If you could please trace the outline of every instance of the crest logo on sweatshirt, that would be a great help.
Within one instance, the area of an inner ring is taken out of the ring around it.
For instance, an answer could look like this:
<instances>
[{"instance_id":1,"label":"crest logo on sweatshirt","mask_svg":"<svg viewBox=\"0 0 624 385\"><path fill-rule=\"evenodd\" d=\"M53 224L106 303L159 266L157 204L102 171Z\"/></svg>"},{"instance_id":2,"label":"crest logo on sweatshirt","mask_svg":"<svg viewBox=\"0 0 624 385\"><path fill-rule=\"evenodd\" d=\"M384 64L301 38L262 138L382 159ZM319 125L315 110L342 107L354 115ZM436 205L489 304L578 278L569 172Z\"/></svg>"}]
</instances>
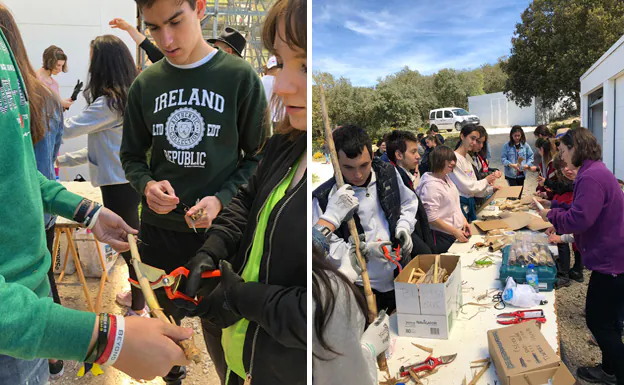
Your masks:
<instances>
[{"instance_id":1,"label":"crest logo on sweatshirt","mask_svg":"<svg viewBox=\"0 0 624 385\"><path fill-rule=\"evenodd\" d=\"M196 146L201 142L205 130L205 126L203 118L199 112L191 108L182 108L174 111L169 117L166 124L166 135L167 139L172 146L180 150L187 150Z\"/></svg>"}]
</instances>

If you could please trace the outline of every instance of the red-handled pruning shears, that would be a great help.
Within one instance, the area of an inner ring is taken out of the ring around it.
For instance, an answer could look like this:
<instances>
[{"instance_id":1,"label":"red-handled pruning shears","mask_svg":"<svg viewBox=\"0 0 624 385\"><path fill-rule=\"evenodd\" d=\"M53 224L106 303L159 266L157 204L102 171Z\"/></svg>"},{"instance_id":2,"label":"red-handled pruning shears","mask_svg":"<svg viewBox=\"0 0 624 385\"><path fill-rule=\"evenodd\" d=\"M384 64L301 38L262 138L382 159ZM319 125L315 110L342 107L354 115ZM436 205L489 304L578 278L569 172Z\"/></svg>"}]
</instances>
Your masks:
<instances>
[{"instance_id":1,"label":"red-handled pruning shears","mask_svg":"<svg viewBox=\"0 0 624 385\"><path fill-rule=\"evenodd\" d=\"M437 358L430 356L423 362L407 366L400 366L400 374L402 377L410 375L410 371L417 373L423 371L430 371L434 370L437 366L442 365L450 364L456 358L457 354L452 355L444 356Z\"/></svg>"},{"instance_id":2,"label":"red-handled pruning shears","mask_svg":"<svg viewBox=\"0 0 624 385\"><path fill-rule=\"evenodd\" d=\"M399 271L399 274L402 270L402 266L397 262L401 260L400 244L396 248L392 249L395 254L393 259L393 257L390 253L388 246L382 246L385 258L387 259L398 267Z\"/></svg>"},{"instance_id":3,"label":"red-handled pruning shears","mask_svg":"<svg viewBox=\"0 0 624 385\"><path fill-rule=\"evenodd\" d=\"M199 301L192 298L178 291L178 290L182 277L188 278L189 270L183 267L178 267L169 274L162 270L143 263L139 262L141 272L147 277L150 282L152 289L164 287L167 297L172 300L177 299L185 300L193 303L197 305ZM212 278L221 276L221 272L217 270L203 272L201 276L203 278ZM136 287L140 287L139 283L133 279L129 279L129 282Z\"/></svg>"},{"instance_id":4,"label":"red-handled pruning shears","mask_svg":"<svg viewBox=\"0 0 624 385\"><path fill-rule=\"evenodd\" d=\"M546 318L542 309L537 309L535 310L530 310L518 311L507 313L502 313L497 316L497 322L504 325L517 324L529 321L535 321L539 323L546 323Z\"/></svg>"}]
</instances>

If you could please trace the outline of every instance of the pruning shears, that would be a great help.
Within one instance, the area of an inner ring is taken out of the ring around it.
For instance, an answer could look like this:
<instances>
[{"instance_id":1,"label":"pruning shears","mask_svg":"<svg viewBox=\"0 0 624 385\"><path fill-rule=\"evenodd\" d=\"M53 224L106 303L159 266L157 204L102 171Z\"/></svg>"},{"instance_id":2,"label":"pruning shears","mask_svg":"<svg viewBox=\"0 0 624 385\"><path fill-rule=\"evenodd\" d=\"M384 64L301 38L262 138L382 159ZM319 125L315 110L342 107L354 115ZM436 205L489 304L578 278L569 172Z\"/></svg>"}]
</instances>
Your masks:
<instances>
[{"instance_id":1,"label":"pruning shears","mask_svg":"<svg viewBox=\"0 0 624 385\"><path fill-rule=\"evenodd\" d=\"M516 311L514 312L498 314L497 319L497 323L504 325L517 324L530 321L535 321L539 323L546 323L546 318L544 312L540 309L536 309L532 310Z\"/></svg>"},{"instance_id":2,"label":"pruning shears","mask_svg":"<svg viewBox=\"0 0 624 385\"><path fill-rule=\"evenodd\" d=\"M397 247L392 249L394 251L394 255L395 256L391 255L390 250L388 246L382 246L382 249L384 253L385 258L389 260L391 262L398 267L399 271L399 274L402 270L402 266L397 262L401 260L401 248L399 244Z\"/></svg>"},{"instance_id":3,"label":"pruning shears","mask_svg":"<svg viewBox=\"0 0 624 385\"><path fill-rule=\"evenodd\" d=\"M154 267L141 262L139 262L139 267L143 275L147 277L150 283L151 289L164 288L168 298L172 300L176 299L180 299L191 302L196 305L200 302L178 291L182 278L188 278L189 270L184 267L179 267L168 274L163 270ZM217 270L203 272L201 276L203 278L213 278L221 276L221 272ZM133 279L129 279L129 282L136 287L140 287L139 283Z\"/></svg>"},{"instance_id":4,"label":"pruning shears","mask_svg":"<svg viewBox=\"0 0 624 385\"><path fill-rule=\"evenodd\" d=\"M444 365L449 364L454 361L458 354L451 354L453 355L441 356L437 358L429 356L425 361L407 366L400 366L400 374L402 377L410 375L410 371L417 373L423 371L431 371L440 365Z\"/></svg>"}]
</instances>

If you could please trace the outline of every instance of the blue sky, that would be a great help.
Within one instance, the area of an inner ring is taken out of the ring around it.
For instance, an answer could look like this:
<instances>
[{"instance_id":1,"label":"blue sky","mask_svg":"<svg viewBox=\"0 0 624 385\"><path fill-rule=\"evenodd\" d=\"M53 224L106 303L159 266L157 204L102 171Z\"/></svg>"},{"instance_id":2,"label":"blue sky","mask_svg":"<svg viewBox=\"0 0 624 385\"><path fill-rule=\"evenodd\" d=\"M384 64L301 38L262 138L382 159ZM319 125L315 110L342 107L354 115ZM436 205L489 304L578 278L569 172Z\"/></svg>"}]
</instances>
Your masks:
<instances>
[{"instance_id":1,"label":"blue sky","mask_svg":"<svg viewBox=\"0 0 624 385\"><path fill-rule=\"evenodd\" d=\"M521 13L529 6L530 0L390 0L386 1L348 0L313 0L313 69L349 78L355 86L374 86L378 78L394 73L406 66L423 74L431 74L443 68L465 69L476 68L485 63L495 63L498 58L510 54L511 40L517 22L521 22Z\"/></svg>"}]
</instances>

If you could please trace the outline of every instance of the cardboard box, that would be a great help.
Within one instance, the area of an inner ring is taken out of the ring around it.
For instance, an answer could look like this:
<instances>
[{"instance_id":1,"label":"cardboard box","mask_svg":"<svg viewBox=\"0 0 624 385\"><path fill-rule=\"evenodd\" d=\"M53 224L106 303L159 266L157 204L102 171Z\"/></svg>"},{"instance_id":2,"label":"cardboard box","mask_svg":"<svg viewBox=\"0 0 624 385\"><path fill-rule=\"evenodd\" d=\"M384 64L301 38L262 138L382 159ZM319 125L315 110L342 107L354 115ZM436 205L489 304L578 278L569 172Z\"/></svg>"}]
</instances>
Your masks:
<instances>
[{"instance_id":1,"label":"cardboard box","mask_svg":"<svg viewBox=\"0 0 624 385\"><path fill-rule=\"evenodd\" d=\"M497 329L489 330L487 334L489 352L497 373L501 385L573 385L577 382L572 375L543 336L536 323L532 322L519 324Z\"/></svg>"},{"instance_id":2,"label":"cardboard box","mask_svg":"<svg viewBox=\"0 0 624 385\"><path fill-rule=\"evenodd\" d=\"M485 201L477 212L477 214L481 212L485 207L488 207L491 201L497 199L516 198L520 198L522 191L523 186L503 186L493 194Z\"/></svg>"},{"instance_id":3,"label":"cardboard box","mask_svg":"<svg viewBox=\"0 0 624 385\"><path fill-rule=\"evenodd\" d=\"M395 279L395 292L397 309L398 331L400 336L447 339L462 304L461 283L461 264L460 257L455 255L440 255L440 266L445 269L449 275L447 282L435 284L414 284L406 283L412 270L420 268L426 272L435 262L436 255L428 254L416 256Z\"/></svg>"}]
</instances>

